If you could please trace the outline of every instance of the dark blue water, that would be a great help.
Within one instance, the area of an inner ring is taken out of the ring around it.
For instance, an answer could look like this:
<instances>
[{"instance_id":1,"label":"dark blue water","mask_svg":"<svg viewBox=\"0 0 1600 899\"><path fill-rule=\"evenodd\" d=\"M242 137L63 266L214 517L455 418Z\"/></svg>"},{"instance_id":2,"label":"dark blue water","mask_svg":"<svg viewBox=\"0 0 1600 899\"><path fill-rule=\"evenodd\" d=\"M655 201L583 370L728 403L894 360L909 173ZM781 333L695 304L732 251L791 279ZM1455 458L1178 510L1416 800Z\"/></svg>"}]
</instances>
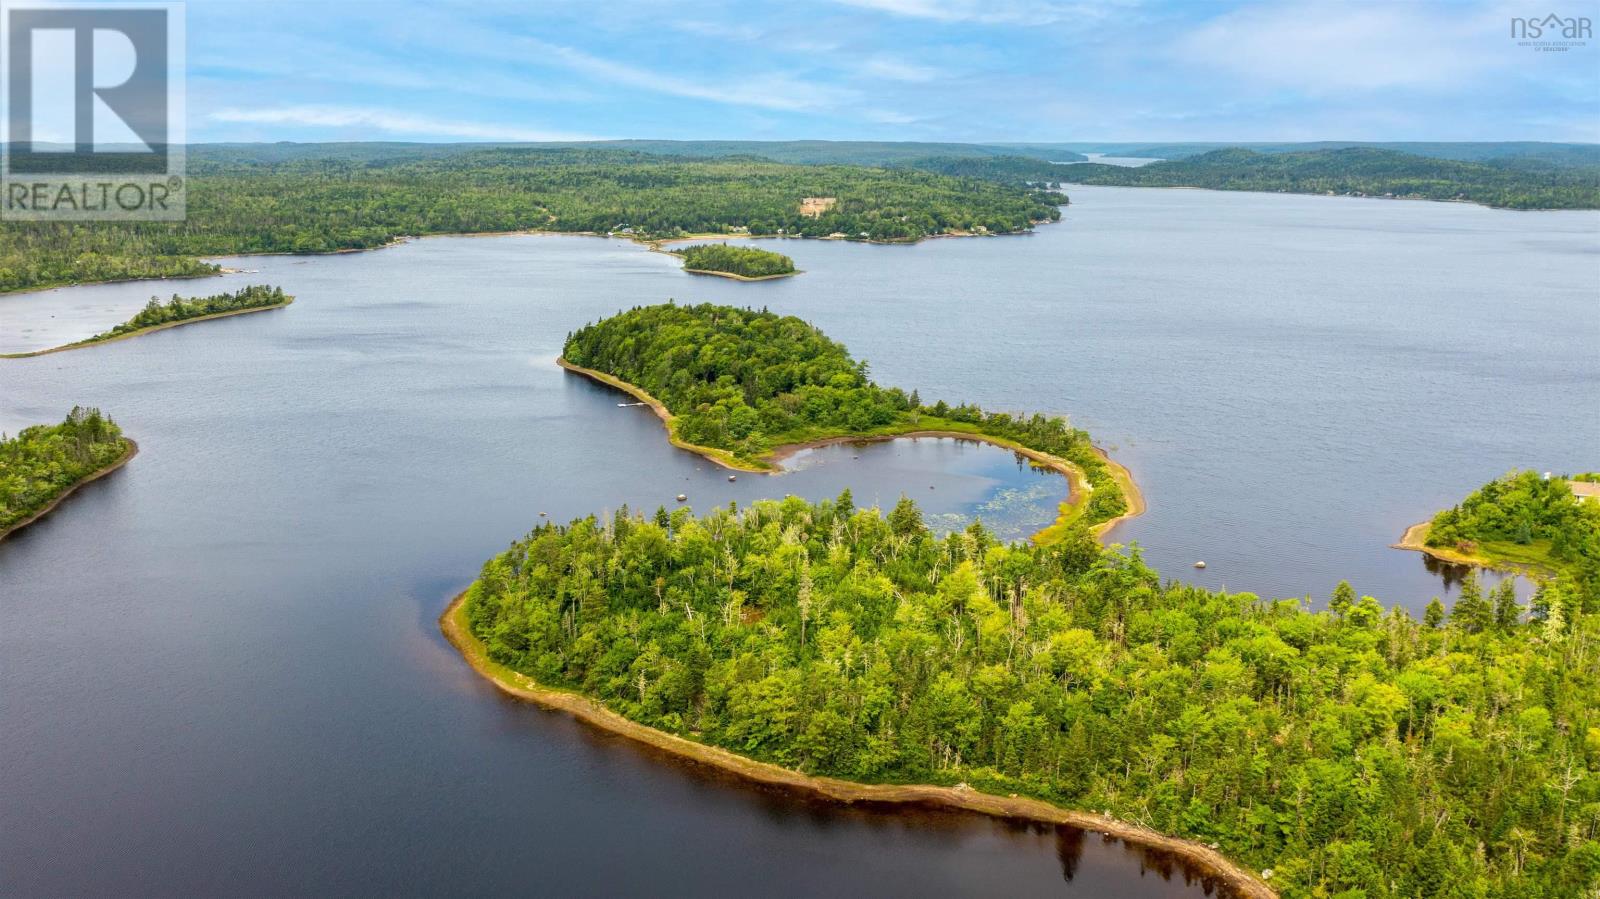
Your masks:
<instances>
[{"instance_id":1,"label":"dark blue water","mask_svg":"<svg viewBox=\"0 0 1600 899\"><path fill-rule=\"evenodd\" d=\"M136 460L0 547L0 894L534 893L1198 895L1176 868L1099 838L932 812L914 815L816 804L730 782L501 697L470 672L437 633L436 616L486 559L539 520L666 504L683 492L696 509L788 493L820 498L849 485L859 505L911 495L948 528L979 515L1005 533L1022 533L1052 518L1061 479L1036 473L1002 450L935 440L820 449L784 475L738 477L669 447L649 413L552 364L567 331L622 308L672 297L758 304L808 317L870 361L879 381L994 408L1069 413L1130 465L1147 491L1151 512L1117 530L1169 573L1272 595L1325 594L1341 576L1387 601L1418 607L1447 586L1415 555L1387 549L1405 526L1509 467L1597 468L1600 222L1593 214L1518 214L1454 205L1172 191L1078 190L1064 222L1026 238L932 241L912 248L786 241L805 275L759 285L689 277L670 258L625 243L577 237L438 238L364 255L236 260L261 274L165 285L111 285L0 299L0 351L59 343L102 329L155 293L210 291L270 280L300 297L294 306L31 360L0 362L0 430L58 418L75 402L107 408L143 446Z\"/></svg>"}]
</instances>

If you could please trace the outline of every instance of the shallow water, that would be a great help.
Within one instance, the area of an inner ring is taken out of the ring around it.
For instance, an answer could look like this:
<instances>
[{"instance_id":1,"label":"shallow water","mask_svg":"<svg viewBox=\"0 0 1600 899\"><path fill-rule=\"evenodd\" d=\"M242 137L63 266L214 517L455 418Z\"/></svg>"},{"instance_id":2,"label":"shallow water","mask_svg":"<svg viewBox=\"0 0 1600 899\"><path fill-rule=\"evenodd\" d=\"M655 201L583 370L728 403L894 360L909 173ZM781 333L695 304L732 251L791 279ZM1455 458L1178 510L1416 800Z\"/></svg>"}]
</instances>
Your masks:
<instances>
[{"instance_id":1,"label":"shallow water","mask_svg":"<svg viewBox=\"0 0 1600 899\"><path fill-rule=\"evenodd\" d=\"M568 330L626 307L676 297L762 305L808 318L871 362L878 381L991 408L1068 413L1136 472L1151 511L1117 530L1167 574L1272 595L1325 594L1341 576L1385 600L1417 608L1448 585L1416 555L1387 549L1405 526L1508 468L1595 469L1599 443L1600 217L1589 213L1512 214L1463 205L1080 187L1062 222L1030 237L932 241L910 247L783 241L805 275L752 284L682 275L674 258L622 242L578 237L436 238L364 255L232 260L262 273L166 284L109 285L0 298L0 351L53 345L124 319L153 293L207 293L270 281L299 296L294 306L0 366L0 431L58 418L74 403L102 405L142 444L140 457L0 546L0 891L6 894L436 892L630 893L1199 895L1176 870L1116 845L961 816L838 809L736 784L501 697L471 673L437 633L436 616L484 560L540 520L667 504L681 491L696 509L788 493L821 498L849 486L859 506L912 495L937 523L959 527L973 514L1017 534L1049 521L1060 483L997 449L936 439L812 450L784 476L738 476L668 446L649 411L552 363Z\"/></svg>"}]
</instances>

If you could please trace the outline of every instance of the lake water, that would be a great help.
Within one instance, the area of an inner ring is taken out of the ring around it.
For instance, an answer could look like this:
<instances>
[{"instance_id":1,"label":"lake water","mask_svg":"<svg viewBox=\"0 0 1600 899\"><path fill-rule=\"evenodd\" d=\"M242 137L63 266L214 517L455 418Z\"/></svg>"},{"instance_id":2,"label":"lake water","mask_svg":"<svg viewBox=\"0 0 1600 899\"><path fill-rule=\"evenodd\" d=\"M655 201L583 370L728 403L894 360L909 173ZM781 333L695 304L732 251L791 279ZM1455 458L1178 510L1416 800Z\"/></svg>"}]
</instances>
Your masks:
<instances>
[{"instance_id":1,"label":"lake water","mask_svg":"<svg viewBox=\"0 0 1600 899\"><path fill-rule=\"evenodd\" d=\"M650 412L552 364L567 331L624 308L671 298L752 304L805 317L870 361L878 381L991 408L1068 413L1136 473L1151 511L1115 531L1167 574L1274 596L1325 595L1342 576L1385 601L1419 608L1448 585L1416 555L1387 548L1406 526L1508 468L1596 469L1600 458L1600 215L1511 213L1455 204L1078 187L1062 221L1031 236L893 246L783 241L805 275L761 284L683 275L674 258L619 241L573 237L435 238L362 255L224 260L261 273L200 281L95 286L0 298L0 353L62 344L124 319L148 298L275 282L299 298L293 306L0 366L0 431L57 419L74 403L103 406L142 444L139 458L0 547L0 894L433 892L879 894L1199 896L1180 868L1099 838L954 814L845 809L750 787L503 698L469 671L437 632L436 616L484 560L541 519L668 504L681 492L696 509L788 493L821 498L849 486L859 506L910 495L946 528L980 515L1004 533L1020 534L1049 521L1062 484L1002 451L944 439L827 447L795 459L790 474L738 477L669 446Z\"/></svg>"}]
</instances>

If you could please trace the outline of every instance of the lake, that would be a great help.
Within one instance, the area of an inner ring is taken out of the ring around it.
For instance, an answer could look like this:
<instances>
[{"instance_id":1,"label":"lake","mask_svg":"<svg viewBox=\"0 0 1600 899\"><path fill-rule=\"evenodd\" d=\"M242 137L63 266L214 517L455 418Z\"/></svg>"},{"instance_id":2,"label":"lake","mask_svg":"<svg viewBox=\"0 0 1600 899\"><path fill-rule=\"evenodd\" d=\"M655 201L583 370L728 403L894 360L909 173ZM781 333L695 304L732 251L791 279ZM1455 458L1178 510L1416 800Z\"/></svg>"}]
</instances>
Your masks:
<instances>
[{"instance_id":1,"label":"lake","mask_svg":"<svg viewBox=\"0 0 1600 899\"><path fill-rule=\"evenodd\" d=\"M884 246L818 241L763 242L794 256L804 275L760 284L683 275L675 258L617 240L556 236L428 239L361 255L222 260L260 273L207 280L91 286L0 298L0 353L56 345L106 328L157 294L200 294L270 281L299 297L293 306L28 360L0 360L0 431L58 419L75 402L105 407L142 446L138 458L0 545L0 891L7 894L444 892L681 893L1197 896L1204 890L1168 861L1073 831L1020 827L967 815L835 807L740 784L499 696L443 642L435 618L485 560L542 519L668 505L682 492L695 509L792 493L817 499L850 488L859 506L911 495L942 528L980 518L1010 536L1049 522L1061 483L998 449L934 439L812 450L783 475L738 477L669 446L651 413L553 364L568 330L634 305L676 299L752 304L808 318L869 362L878 381L991 408L1068 414L1135 472L1151 509L1113 531L1168 575L1270 596L1326 595L1337 581L1415 610L1451 587L1416 554L1388 549L1404 528L1510 467L1571 470L1599 468L1600 217L1593 213L1512 213L1459 204L1079 187L1062 221L1028 236Z\"/></svg>"}]
</instances>

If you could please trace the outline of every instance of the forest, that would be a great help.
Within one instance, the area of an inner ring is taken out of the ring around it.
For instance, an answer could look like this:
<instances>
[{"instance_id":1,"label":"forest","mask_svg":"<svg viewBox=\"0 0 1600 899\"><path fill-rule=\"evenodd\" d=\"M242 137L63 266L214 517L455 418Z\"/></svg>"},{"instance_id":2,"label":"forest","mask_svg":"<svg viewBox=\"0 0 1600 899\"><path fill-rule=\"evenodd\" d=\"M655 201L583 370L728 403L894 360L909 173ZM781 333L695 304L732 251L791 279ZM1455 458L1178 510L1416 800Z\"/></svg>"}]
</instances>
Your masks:
<instances>
[{"instance_id":1,"label":"forest","mask_svg":"<svg viewBox=\"0 0 1600 899\"><path fill-rule=\"evenodd\" d=\"M1441 159L1366 146L1304 152L1263 153L1241 148L1222 149L1174 161L1159 162L1136 168L1090 163L1071 166L1068 182L1082 184L1152 187L1194 187L1211 189L1412 198L1468 201L1494 207L1521 209L1600 209L1600 165L1555 166L1519 160L1496 163Z\"/></svg>"},{"instance_id":2,"label":"forest","mask_svg":"<svg viewBox=\"0 0 1600 899\"><path fill-rule=\"evenodd\" d=\"M1108 521L1128 510L1127 501L1106 463L1094 450L1089 435L1061 418L985 411L973 404L925 403L917 391L881 387L870 380L866 361L852 359L846 348L798 317L710 304L635 307L569 334L562 353L567 362L617 377L654 395L676 417L670 426L681 441L731 452L738 459L757 462L777 446L841 436L878 436L917 430L966 432L1008 442L1065 459L1082 469L1092 488L1091 498L1075 513L1090 525Z\"/></svg>"},{"instance_id":3,"label":"forest","mask_svg":"<svg viewBox=\"0 0 1600 899\"><path fill-rule=\"evenodd\" d=\"M130 448L119 427L97 409L74 407L61 424L29 426L10 439L0 434L0 533L38 512L83 480L120 459Z\"/></svg>"},{"instance_id":4,"label":"forest","mask_svg":"<svg viewBox=\"0 0 1600 899\"><path fill-rule=\"evenodd\" d=\"M250 309L267 308L284 305L292 300L281 288L263 285L251 285L232 293L227 292L205 297L185 299L175 295L165 304L153 296L143 309L127 321L81 342L90 343L113 339L136 332L195 318Z\"/></svg>"},{"instance_id":5,"label":"forest","mask_svg":"<svg viewBox=\"0 0 1600 899\"><path fill-rule=\"evenodd\" d=\"M466 596L466 620L491 657L549 686L578 691L639 723L804 772L867 782L959 784L1091 810L1211 845L1258 872L1287 899L1342 897L1581 897L1600 884L1600 615L1546 590L1526 609L1507 585L1486 596L1470 576L1450 614L1435 601L1421 621L1341 582L1322 612L1305 600L1273 601L1164 581L1132 550L1106 550L1081 526L1056 545L998 544L979 524L941 537L930 532L910 499L888 512L855 508L848 492L833 501L769 500L696 517L687 509L543 525L488 562Z\"/></svg>"},{"instance_id":6,"label":"forest","mask_svg":"<svg viewBox=\"0 0 1600 899\"><path fill-rule=\"evenodd\" d=\"M789 165L760 160L668 158L618 150L495 148L359 154L332 158L285 157L278 161L249 152L201 154L189 161L188 221L177 223L0 223L0 292L104 280L209 274L217 270L195 257L248 253L315 253L379 247L409 235L537 230L665 238L710 232L818 237L839 234L861 240L908 241L953 231L1017 232L1059 217L1059 196L1009 185L906 169ZM818 216L801 215L800 199L812 196L837 197L838 203Z\"/></svg>"},{"instance_id":7,"label":"forest","mask_svg":"<svg viewBox=\"0 0 1600 899\"><path fill-rule=\"evenodd\" d=\"M771 278L797 273L792 257L762 249L713 243L691 246L675 252L684 259L684 270L694 272L710 272L736 275L745 278Z\"/></svg>"}]
</instances>

